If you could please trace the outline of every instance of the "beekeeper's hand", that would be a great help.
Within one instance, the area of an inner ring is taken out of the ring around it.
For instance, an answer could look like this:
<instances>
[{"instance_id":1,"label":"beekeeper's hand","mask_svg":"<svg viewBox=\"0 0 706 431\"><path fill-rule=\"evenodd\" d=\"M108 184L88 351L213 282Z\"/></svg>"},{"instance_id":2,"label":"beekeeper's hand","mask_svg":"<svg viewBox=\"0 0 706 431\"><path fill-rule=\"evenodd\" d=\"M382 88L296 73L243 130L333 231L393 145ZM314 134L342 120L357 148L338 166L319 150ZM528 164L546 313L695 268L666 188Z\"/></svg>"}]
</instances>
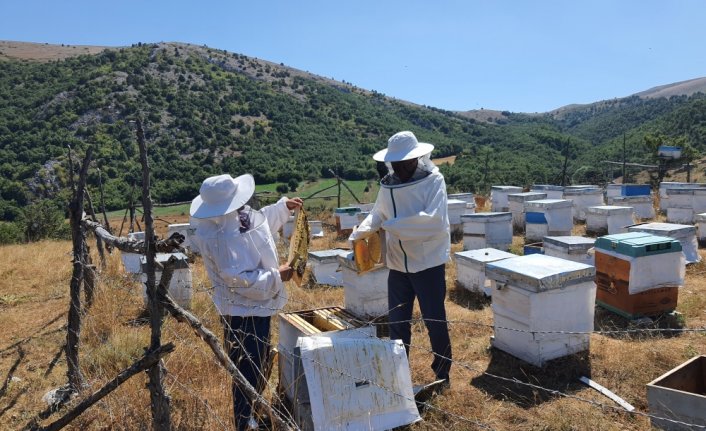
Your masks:
<instances>
[{"instance_id":1,"label":"beekeeper's hand","mask_svg":"<svg viewBox=\"0 0 706 431\"><path fill-rule=\"evenodd\" d=\"M288 265L280 265L279 270L280 276L282 281L289 281L292 277L294 272L293 268Z\"/></svg>"},{"instance_id":2,"label":"beekeeper's hand","mask_svg":"<svg viewBox=\"0 0 706 431\"><path fill-rule=\"evenodd\" d=\"M296 197L294 198L288 199L286 202L287 209L291 211L302 207L303 205L303 201L300 197Z\"/></svg>"}]
</instances>

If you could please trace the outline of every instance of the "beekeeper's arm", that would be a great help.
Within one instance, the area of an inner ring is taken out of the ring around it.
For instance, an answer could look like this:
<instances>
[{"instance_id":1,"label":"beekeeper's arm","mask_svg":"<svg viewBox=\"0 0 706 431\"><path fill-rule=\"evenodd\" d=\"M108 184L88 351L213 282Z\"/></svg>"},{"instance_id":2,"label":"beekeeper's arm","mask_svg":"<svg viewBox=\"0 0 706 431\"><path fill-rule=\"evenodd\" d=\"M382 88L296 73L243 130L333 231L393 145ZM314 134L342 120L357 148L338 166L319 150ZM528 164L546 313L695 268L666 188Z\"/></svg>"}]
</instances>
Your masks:
<instances>
[{"instance_id":1,"label":"beekeeper's arm","mask_svg":"<svg viewBox=\"0 0 706 431\"><path fill-rule=\"evenodd\" d=\"M384 220L380 205L381 206L379 196L369 214L351 234L348 239L350 241L367 238L380 229L381 226Z\"/></svg>"},{"instance_id":2,"label":"beekeeper's arm","mask_svg":"<svg viewBox=\"0 0 706 431\"><path fill-rule=\"evenodd\" d=\"M382 228L402 240L411 240L428 238L448 229L446 185L442 175L439 176L430 186L428 203L424 209L416 214L410 216L393 218L382 223Z\"/></svg>"},{"instance_id":3,"label":"beekeeper's arm","mask_svg":"<svg viewBox=\"0 0 706 431\"><path fill-rule=\"evenodd\" d=\"M288 197L283 197L275 203L264 207L260 210L264 215L270 228L270 232L276 232L287 222L290 212L287 206Z\"/></svg>"},{"instance_id":4,"label":"beekeeper's arm","mask_svg":"<svg viewBox=\"0 0 706 431\"><path fill-rule=\"evenodd\" d=\"M277 291L277 283L280 278L280 269L276 267L269 268L261 266L261 257L254 243L249 243L250 247L244 246L237 250L231 249L215 254L212 258L217 261L218 274L227 288L249 299L260 300L270 299Z\"/></svg>"}]
</instances>

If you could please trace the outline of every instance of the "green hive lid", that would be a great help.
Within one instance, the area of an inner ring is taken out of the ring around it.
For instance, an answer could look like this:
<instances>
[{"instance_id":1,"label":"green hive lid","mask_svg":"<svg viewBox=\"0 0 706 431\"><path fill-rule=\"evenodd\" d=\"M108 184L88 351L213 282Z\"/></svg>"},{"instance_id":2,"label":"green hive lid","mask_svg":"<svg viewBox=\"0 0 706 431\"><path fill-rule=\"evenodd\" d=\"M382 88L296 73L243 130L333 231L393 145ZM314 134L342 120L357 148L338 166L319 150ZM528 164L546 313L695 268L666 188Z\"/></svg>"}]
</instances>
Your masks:
<instances>
[{"instance_id":1,"label":"green hive lid","mask_svg":"<svg viewBox=\"0 0 706 431\"><path fill-rule=\"evenodd\" d=\"M630 232L622 234L610 235L599 237L596 241L595 248L605 250L633 257L637 257L682 251L682 247L680 242L671 238L653 235L641 232Z\"/></svg>"}]
</instances>

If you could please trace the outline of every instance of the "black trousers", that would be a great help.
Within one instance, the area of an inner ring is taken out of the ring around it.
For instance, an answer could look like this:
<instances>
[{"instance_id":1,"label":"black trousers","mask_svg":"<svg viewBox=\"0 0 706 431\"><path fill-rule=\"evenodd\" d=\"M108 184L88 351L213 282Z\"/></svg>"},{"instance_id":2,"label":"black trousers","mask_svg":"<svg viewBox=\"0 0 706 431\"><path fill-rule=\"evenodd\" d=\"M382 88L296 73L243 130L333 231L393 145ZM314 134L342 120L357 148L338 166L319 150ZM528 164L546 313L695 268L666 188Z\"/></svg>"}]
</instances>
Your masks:
<instances>
[{"instance_id":1,"label":"black trousers","mask_svg":"<svg viewBox=\"0 0 706 431\"><path fill-rule=\"evenodd\" d=\"M390 339L402 339L409 357L409 347L411 340L411 326L410 321L412 317L414 298L418 299L421 311L429 336L434 357L431 367L438 379L448 379L452 354L444 303L446 290L445 279L445 266L444 264L415 273L407 273L394 270L389 270L388 285L388 305L390 309L389 318Z\"/></svg>"},{"instance_id":2,"label":"black trousers","mask_svg":"<svg viewBox=\"0 0 706 431\"><path fill-rule=\"evenodd\" d=\"M225 346L230 358L245 378L258 392L262 391L265 382L262 376L264 366L267 362L269 354L271 316L264 317L252 316L247 317L235 316L222 316L224 325L224 334ZM236 429L245 430L252 412L253 401L234 380L232 389L233 395L233 404Z\"/></svg>"}]
</instances>

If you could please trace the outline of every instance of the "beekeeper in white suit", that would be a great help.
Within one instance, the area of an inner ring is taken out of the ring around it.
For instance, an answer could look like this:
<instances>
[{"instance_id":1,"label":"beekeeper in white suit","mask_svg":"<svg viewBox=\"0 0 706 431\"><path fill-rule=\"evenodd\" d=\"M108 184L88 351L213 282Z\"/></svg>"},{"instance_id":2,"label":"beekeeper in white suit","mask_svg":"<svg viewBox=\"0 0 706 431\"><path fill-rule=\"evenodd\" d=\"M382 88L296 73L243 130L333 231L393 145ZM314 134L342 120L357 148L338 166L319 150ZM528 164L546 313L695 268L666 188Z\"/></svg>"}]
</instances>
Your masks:
<instances>
[{"instance_id":1,"label":"beekeeper in white suit","mask_svg":"<svg viewBox=\"0 0 706 431\"><path fill-rule=\"evenodd\" d=\"M263 381L261 371L269 353L269 343L271 316L277 313L288 301L283 282L291 278L293 270L287 265L280 265L272 233L280 229L288 219L291 210L301 207L303 201L299 198L290 199L283 197L277 202L258 211L246 205L256 189L253 177L247 174L234 178L226 174L207 178L200 187L200 194L192 202L190 210L190 225L196 230L192 239L200 250L213 290L212 299L223 321L225 343L231 358L244 376L258 391L262 390ZM250 429L257 426L252 417L252 401L239 386L233 383L233 397L235 421L238 430Z\"/></svg>"},{"instance_id":2,"label":"beekeeper in white suit","mask_svg":"<svg viewBox=\"0 0 706 431\"><path fill-rule=\"evenodd\" d=\"M437 378L444 380L448 388L451 363L451 347L444 303L446 290L445 279L445 264L450 258L450 230L447 212L446 186L443 176L430 160L430 154L434 147L430 144L419 142L412 132L402 131L389 138L387 148L376 153L373 158L388 165L389 172L381 181L381 186L374 206L370 213L350 236L350 240L365 238L381 228L386 231L386 261L389 269L388 288L390 339L402 339L408 351L411 340L410 322L412 315L414 299L418 299L421 312L427 328L434 356L432 368Z\"/></svg>"}]
</instances>

